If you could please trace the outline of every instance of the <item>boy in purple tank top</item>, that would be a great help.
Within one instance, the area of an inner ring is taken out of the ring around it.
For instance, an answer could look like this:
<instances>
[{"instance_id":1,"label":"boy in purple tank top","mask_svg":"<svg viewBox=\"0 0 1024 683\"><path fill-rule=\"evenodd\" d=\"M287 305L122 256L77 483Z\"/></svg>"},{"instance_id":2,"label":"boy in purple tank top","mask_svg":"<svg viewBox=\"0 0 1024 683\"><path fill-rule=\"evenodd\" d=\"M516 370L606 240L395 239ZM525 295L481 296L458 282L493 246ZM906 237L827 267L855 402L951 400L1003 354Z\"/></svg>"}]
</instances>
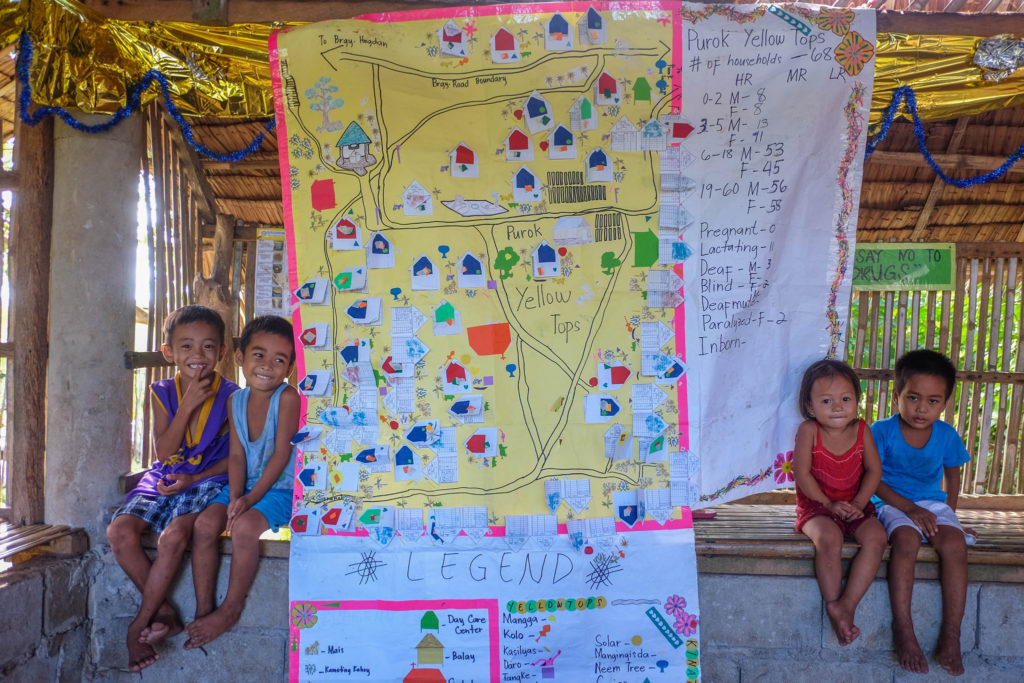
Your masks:
<instances>
[{"instance_id":1,"label":"boy in purple tank top","mask_svg":"<svg viewBox=\"0 0 1024 683\"><path fill-rule=\"evenodd\" d=\"M143 594L140 608L127 633L130 669L137 672L155 662L158 656L151 645L181 631L184 625L175 609L165 598L189 543L197 514L220 492L227 480L229 439L227 413L229 396L239 388L214 370L225 351L223 321L215 311L201 306L185 306L171 313L164 322L163 356L177 367L176 377L155 382L151 387L155 463L132 490L107 529L107 537L117 562ZM151 564L141 544L141 535L149 528L160 534L155 561Z\"/></svg>"}]
</instances>

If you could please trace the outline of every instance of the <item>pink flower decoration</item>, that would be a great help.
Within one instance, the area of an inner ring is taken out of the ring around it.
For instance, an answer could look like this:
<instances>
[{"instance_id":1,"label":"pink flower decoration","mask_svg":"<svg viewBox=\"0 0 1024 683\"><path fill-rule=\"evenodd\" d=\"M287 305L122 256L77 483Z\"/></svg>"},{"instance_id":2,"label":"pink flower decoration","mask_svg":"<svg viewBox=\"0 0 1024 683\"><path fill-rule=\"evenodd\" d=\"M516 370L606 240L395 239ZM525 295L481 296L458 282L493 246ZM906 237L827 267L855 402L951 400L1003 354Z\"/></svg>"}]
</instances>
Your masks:
<instances>
[{"instance_id":1,"label":"pink flower decoration","mask_svg":"<svg viewBox=\"0 0 1024 683\"><path fill-rule=\"evenodd\" d=\"M686 601L683 597L676 595L672 595L667 598L664 607L665 611L669 614L677 617L681 614L685 614Z\"/></svg>"},{"instance_id":2,"label":"pink flower decoration","mask_svg":"<svg viewBox=\"0 0 1024 683\"><path fill-rule=\"evenodd\" d=\"M688 637L696 633L699 624L699 620L696 615L689 614L685 612L679 614L673 626L675 631L683 636Z\"/></svg>"},{"instance_id":3,"label":"pink flower decoration","mask_svg":"<svg viewBox=\"0 0 1024 683\"><path fill-rule=\"evenodd\" d=\"M794 481L793 466L793 451L778 454L774 464L774 478L777 483L782 484Z\"/></svg>"}]
</instances>

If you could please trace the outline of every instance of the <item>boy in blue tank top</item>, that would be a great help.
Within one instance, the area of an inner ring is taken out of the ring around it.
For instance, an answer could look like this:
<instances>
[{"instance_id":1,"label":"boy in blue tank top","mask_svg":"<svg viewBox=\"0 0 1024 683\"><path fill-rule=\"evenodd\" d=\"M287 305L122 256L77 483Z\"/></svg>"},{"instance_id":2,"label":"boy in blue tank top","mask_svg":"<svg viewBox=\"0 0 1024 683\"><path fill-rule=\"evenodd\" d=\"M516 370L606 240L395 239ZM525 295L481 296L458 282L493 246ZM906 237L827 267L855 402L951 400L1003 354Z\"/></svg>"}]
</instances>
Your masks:
<instances>
[{"instance_id":1,"label":"boy in blue tank top","mask_svg":"<svg viewBox=\"0 0 1024 683\"><path fill-rule=\"evenodd\" d=\"M892 547L887 577L889 589L895 653L901 667L910 672L927 673L929 666L915 634L911 613L911 600L917 556L922 542L930 543L939 556L942 600L942 617L935 659L951 676L964 674L960 644L961 623L965 612L967 581L967 535L955 513L961 482L961 468L970 458L961 438L953 426L939 419L955 387L956 368L948 358L935 351L920 349L903 354L895 364L894 392L899 413L871 425L882 463L882 480L877 491L878 516L888 534Z\"/></svg>"},{"instance_id":2,"label":"boy in blue tank top","mask_svg":"<svg viewBox=\"0 0 1024 683\"><path fill-rule=\"evenodd\" d=\"M228 463L229 484L197 518L193 538L193 570L196 593L196 619L188 627L189 640L185 644L186 649L200 647L218 637L235 625L241 614L258 566L259 537L264 531L287 525L291 516L295 457L290 441L298 429L300 402L297 390L286 383L296 357L291 322L276 316L263 316L252 320L242 331L236 358L248 386L232 395L229 406L230 440ZM216 578L219 564L218 539L225 527L231 535L233 550L227 594L222 604L215 609Z\"/></svg>"}]
</instances>

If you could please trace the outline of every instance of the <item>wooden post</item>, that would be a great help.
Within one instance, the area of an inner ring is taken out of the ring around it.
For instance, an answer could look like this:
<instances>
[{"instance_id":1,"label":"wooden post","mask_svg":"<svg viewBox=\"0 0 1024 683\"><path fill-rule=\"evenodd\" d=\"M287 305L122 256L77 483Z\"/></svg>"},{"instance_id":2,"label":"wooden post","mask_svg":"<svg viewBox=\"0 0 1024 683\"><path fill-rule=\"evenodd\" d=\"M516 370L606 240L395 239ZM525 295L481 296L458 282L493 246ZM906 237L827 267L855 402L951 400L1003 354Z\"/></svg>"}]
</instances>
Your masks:
<instances>
[{"instance_id":1,"label":"wooden post","mask_svg":"<svg viewBox=\"0 0 1024 683\"><path fill-rule=\"evenodd\" d=\"M204 278L197 272L194 285L196 303L206 306L218 312L224 320L226 325L225 343L227 352L217 368L222 375L230 379L236 379L236 365L233 358L234 350L233 338L235 331L235 325L232 315L236 310L236 294L230 290L231 269L233 256L234 217L218 213L214 237L213 262L209 278Z\"/></svg>"},{"instance_id":2,"label":"wooden post","mask_svg":"<svg viewBox=\"0 0 1024 683\"><path fill-rule=\"evenodd\" d=\"M17 121L15 160L19 183L14 202L14 214L11 229L10 329L15 351L9 369L9 399L10 439L8 444L11 466L9 481L13 523L21 524L41 523L44 519L44 464L45 452L50 258L53 207L52 202L54 181L53 122L49 117L32 128Z\"/></svg>"}]
</instances>

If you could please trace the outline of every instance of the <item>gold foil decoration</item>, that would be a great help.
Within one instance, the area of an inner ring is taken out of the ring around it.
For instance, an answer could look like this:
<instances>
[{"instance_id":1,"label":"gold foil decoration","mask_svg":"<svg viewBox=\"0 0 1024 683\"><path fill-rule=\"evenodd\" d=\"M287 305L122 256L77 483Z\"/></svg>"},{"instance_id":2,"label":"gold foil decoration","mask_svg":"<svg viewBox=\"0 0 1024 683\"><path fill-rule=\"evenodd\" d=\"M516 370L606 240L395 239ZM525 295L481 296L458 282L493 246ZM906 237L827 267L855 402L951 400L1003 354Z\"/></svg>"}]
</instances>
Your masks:
<instances>
[{"instance_id":1,"label":"gold foil decoration","mask_svg":"<svg viewBox=\"0 0 1024 683\"><path fill-rule=\"evenodd\" d=\"M34 57L29 76L34 101L41 104L75 108L88 113L112 113L125 104L127 89L154 68L167 78L175 104L185 115L256 118L273 116L273 97L267 50L268 38L273 30L301 24L238 24L220 27L181 22L141 22L110 20L71 0L1 0L0 5L0 36L5 44L16 43L21 30L27 29L33 42ZM981 70L973 61L980 37L878 33L871 124L878 125L896 87L907 84L915 90L922 119L948 119L1024 103L1024 76L1017 72L997 82L985 80ZM152 85L143 97L144 103L159 95L158 87Z\"/></svg>"}]
</instances>

